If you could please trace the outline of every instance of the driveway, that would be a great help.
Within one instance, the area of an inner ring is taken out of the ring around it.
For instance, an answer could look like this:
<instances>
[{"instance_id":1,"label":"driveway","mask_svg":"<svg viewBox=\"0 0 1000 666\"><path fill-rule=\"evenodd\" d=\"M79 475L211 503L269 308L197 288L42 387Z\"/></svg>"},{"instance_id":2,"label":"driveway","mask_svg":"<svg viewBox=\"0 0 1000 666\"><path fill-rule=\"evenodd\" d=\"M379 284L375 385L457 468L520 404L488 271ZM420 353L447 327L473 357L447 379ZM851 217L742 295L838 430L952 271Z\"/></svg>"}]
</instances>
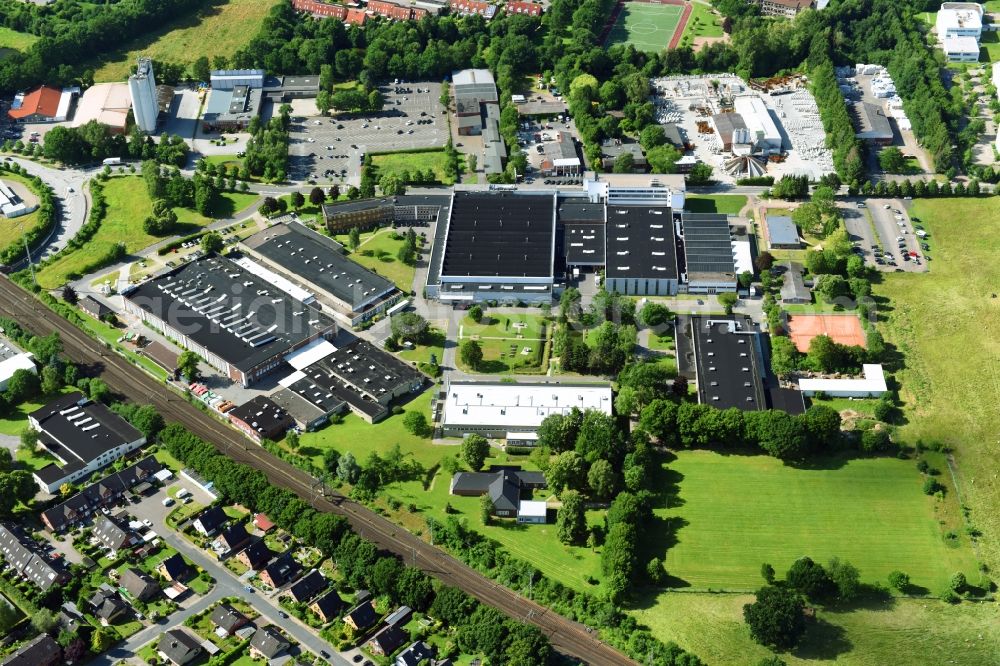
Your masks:
<instances>
[{"instance_id":1,"label":"driveway","mask_svg":"<svg viewBox=\"0 0 1000 666\"><path fill-rule=\"evenodd\" d=\"M279 607L276 600L256 592L247 592L242 582L211 555L195 546L165 524L164 519L171 509L163 506L161 501L167 496L165 487L153 495L145 498L139 504L130 506L129 510L140 520L148 519L154 524L153 528L165 542L203 569L217 581L215 587L206 595L193 601L190 606L171 615L159 624L146 628L112 650L90 662L96 666L110 666L118 661L132 656L142 647L158 637L167 628L181 625L186 618L204 610L223 597L240 597L260 613L262 619L281 628L297 641L303 649L318 655L323 651L331 655L328 662L340 666L350 666L350 662L335 652L333 648L310 629L293 617L283 618L279 615ZM183 480L178 480L174 485L184 485ZM190 485L186 486L197 494L197 490Z\"/></svg>"}]
</instances>

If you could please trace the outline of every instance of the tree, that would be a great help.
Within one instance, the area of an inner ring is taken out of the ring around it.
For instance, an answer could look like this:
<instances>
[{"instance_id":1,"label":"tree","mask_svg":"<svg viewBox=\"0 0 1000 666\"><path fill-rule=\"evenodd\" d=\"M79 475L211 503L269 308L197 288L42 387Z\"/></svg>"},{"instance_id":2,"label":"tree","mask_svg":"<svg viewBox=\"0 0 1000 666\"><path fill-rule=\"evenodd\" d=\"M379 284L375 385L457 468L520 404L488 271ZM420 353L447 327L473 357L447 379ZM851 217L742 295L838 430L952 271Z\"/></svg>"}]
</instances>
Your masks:
<instances>
[{"instance_id":1,"label":"tree","mask_svg":"<svg viewBox=\"0 0 1000 666\"><path fill-rule=\"evenodd\" d=\"M884 172L895 174L904 173L906 169L906 159L898 147L894 146L888 146L880 151L878 157L880 166Z\"/></svg>"},{"instance_id":2,"label":"tree","mask_svg":"<svg viewBox=\"0 0 1000 666\"><path fill-rule=\"evenodd\" d=\"M221 235L215 232L209 232L202 236L201 241L201 249L206 254L219 253L224 247L224 241Z\"/></svg>"},{"instance_id":3,"label":"tree","mask_svg":"<svg viewBox=\"0 0 1000 666\"><path fill-rule=\"evenodd\" d=\"M477 434L471 434L464 439L461 447L463 459L469 467L475 471L480 470L489 454L490 447L487 439Z\"/></svg>"},{"instance_id":4,"label":"tree","mask_svg":"<svg viewBox=\"0 0 1000 666\"><path fill-rule=\"evenodd\" d=\"M639 313L640 320L645 326L653 328L661 326L671 320L673 315L667 307L661 304L650 301L647 301Z\"/></svg>"},{"instance_id":5,"label":"tree","mask_svg":"<svg viewBox=\"0 0 1000 666\"><path fill-rule=\"evenodd\" d=\"M427 420L423 412L417 411L408 411L404 417L403 422L404 427L411 433L417 436L425 436L428 431L428 425Z\"/></svg>"},{"instance_id":6,"label":"tree","mask_svg":"<svg viewBox=\"0 0 1000 666\"><path fill-rule=\"evenodd\" d=\"M471 320L477 323L481 322L483 318L483 308L478 304L471 307L468 312L468 315Z\"/></svg>"},{"instance_id":7,"label":"tree","mask_svg":"<svg viewBox=\"0 0 1000 666\"><path fill-rule=\"evenodd\" d=\"M428 323L423 317L414 312L403 312L391 318L390 326L393 337L401 341L406 340L416 343L422 342L425 338L428 328Z\"/></svg>"},{"instance_id":8,"label":"tree","mask_svg":"<svg viewBox=\"0 0 1000 666\"><path fill-rule=\"evenodd\" d=\"M713 167L705 163L699 162L691 169L687 176L687 183L694 185L706 185L712 182Z\"/></svg>"},{"instance_id":9,"label":"tree","mask_svg":"<svg viewBox=\"0 0 1000 666\"><path fill-rule=\"evenodd\" d=\"M768 563L763 563L761 566L761 575L764 579L769 585L773 585L775 580L775 571L772 565Z\"/></svg>"},{"instance_id":10,"label":"tree","mask_svg":"<svg viewBox=\"0 0 1000 666\"><path fill-rule=\"evenodd\" d=\"M194 352L187 350L178 355L177 367L181 374L190 382L196 381L200 375L198 365L200 361L200 357Z\"/></svg>"},{"instance_id":11,"label":"tree","mask_svg":"<svg viewBox=\"0 0 1000 666\"><path fill-rule=\"evenodd\" d=\"M774 263L775 259L771 253L767 251L762 251L757 257L755 261L755 267L760 274L770 269Z\"/></svg>"},{"instance_id":12,"label":"tree","mask_svg":"<svg viewBox=\"0 0 1000 666\"><path fill-rule=\"evenodd\" d=\"M433 617L448 625L457 626L465 623L471 614L475 605L473 599L463 591L454 587L442 585L438 590L431 605L429 612Z\"/></svg>"},{"instance_id":13,"label":"tree","mask_svg":"<svg viewBox=\"0 0 1000 666\"><path fill-rule=\"evenodd\" d=\"M781 649L789 649L795 646L805 631L804 604L798 594L793 590L781 587L767 586L757 590L754 603L744 605L743 610L744 618L755 641L763 645Z\"/></svg>"},{"instance_id":14,"label":"tree","mask_svg":"<svg viewBox=\"0 0 1000 666\"><path fill-rule=\"evenodd\" d=\"M669 144L663 144L647 149L646 157L652 173L668 174L677 172L676 162L683 156L677 148Z\"/></svg>"},{"instance_id":15,"label":"tree","mask_svg":"<svg viewBox=\"0 0 1000 666\"><path fill-rule=\"evenodd\" d=\"M952 576L949 582L949 586L952 591L956 593L962 593L967 586L967 579L963 572L955 572Z\"/></svg>"},{"instance_id":16,"label":"tree","mask_svg":"<svg viewBox=\"0 0 1000 666\"><path fill-rule=\"evenodd\" d=\"M629 152L621 152L615 159L613 165L613 173L632 173L635 168L634 156Z\"/></svg>"},{"instance_id":17,"label":"tree","mask_svg":"<svg viewBox=\"0 0 1000 666\"><path fill-rule=\"evenodd\" d=\"M580 454L575 451L564 451L550 464L547 477L548 485L559 495L564 489L577 490L582 488L586 480L586 465Z\"/></svg>"},{"instance_id":18,"label":"tree","mask_svg":"<svg viewBox=\"0 0 1000 666\"><path fill-rule=\"evenodd\" d=\"M15 624L19 621L21 616L14 606L8 603L4 602L0 604L0 633L6 635Z\"/></svg>"},{"instance_id":19,"label":"tree","mask_svg":"<svg viewBox=\"0 0 1000 666\"><path fill-rule=\"evenodd\" d=\"M315 206L321 206L326 200L326 196L321 187L315 187L310 190L309 199L310 203Z\"/></svg>"},{"instance_id":20,"label":"tree","mask_svg":"<svg viewBox=\"0 0 1000 666\"><path fill-rule=\"evenodd\" d=\"M107 403L111 396L111 391L107 384L101 378L93 378L88 385L88 391L90 399L96 402Z\"/></svg>"},{"instance_id":21,"label":"tree","mask_svg":"<svg viewBox=\"0 0 1000 666\"><path fill-rule=\"evenodd\" d=\"M352 227L348 234L348 246L351 251L356 251L360 244L360 229L357 227Z\"/></svg>"},{"instance_id":22,"label":"tree","mask_svg":"<svg viewBox=\"0 0 1000 666\"><path fill-rule=\"evenodd\" d=\"M91 652L95 654L100 654L106 651L113 645L121 639L118 634L112 627L97 627L92 636L91 643Z\"/></svg>"},{"instance_id":23,"label":"tree","mask_svg":"<svg viewBox=\"0 0 1000 666\"><path fill-rule=\"evenodd\" d=\"M361 469L354 456L349 450L340 457L337 468L337 478L346 483L354 484L360 475Z\"/></svg>"},{"instance_id":24,"label":"tree","mask_svg":"<svg viewBox=\"0 0 1000 666\"><path fill-rule=\"evenodd\" d=\"M815 562L810 557L802 557L794 562L786 574L786 580L787 584L813 601L817 601L827 598L833 593L835 586L828 573L820 564Z\"/></svg>"},{"instance_id":25,"label":"tree","mask_svg":"<svg viewBox=\"0 0 1000 666\"><path fill-rule=\"evenodd\" d=\"M611 497L615 492L617 485L617 476L610 463L606 460L601 459L594 462L588 472L588 484L596 497L607 498Z\"/></svg>"},{"instance_id":26,"label":"tree","mask_svg":"<svg viewBox=\"0 0 1000 666\"><path fill-rule=\"evenodd\" d=\"M41 608L32 615L31 620L31 625L37 632L51 634L58 625L59 621L57 615L52 611L45 608Z\"/></svg>"},{"instance_id":27,"label":"tree","mask_svg":"<svg viewBox=\"0 0 1000 666\"><path fill-rule=\"evenodd\" d=\"M464 365L473 370L477 370L480 366L483 360L483 354L482 349L478 341L469 339L463 342L460 347L460 357Z\"/></svg>"},{"instance_id":28,"label":"tree","mask_svg":"<svg viewBox=\"0 0 1000 666\"><path fill-rule=\"evenodd\" d=\"M493 505L489 493L485 493L480 498L479 505L480 519L484 525L490 525L492 517Z\"/></svg>"},{"instance_id":29,"label":"tree","mask_svg":"<svg viewBox=\"0 0 1000 666\"><path fill-rule=\"evenodd\" d=\"M558 510L556 523L557 533L560 542L569 545L579 545L585 539L587 532L587 527L584 504L581 495L576 491L568 490L559 495L563 506Z\"/></svg>"},{"instance_id":30,"label":"tree","mask_svg":"<svg viewBox=\"0 0 1000 666\"><path fill-rule=\"evenodd\" d=\"M305 198L301 192L297 191L293 191L290 196L290 202L293 209L297 211L303 206L305 202Z\"/></svg>"},{"instance_id":31,"label":"tree","mask_svg":"<svg viewBox=\"0 0 1000 666\"><path fill-rule=\"evenodd\" d=\"M19 441L18 450L22 451L27 455L31 456L37 452L38 448L39 432L32 427L28 426L21 431Z\"/></svg>"},{"instance_id":32,"label":"tree","mask_svg":"<svg viewBox=\"0 0 1000 666\"><path fill-rule=\"evenodd\" d=\"M888 582L891 587L901 592L905 592L910 586L910 579L907 573L896 570L893 571L888 574Z\"/></svg>"},{"instance_id":33,"label":"tree","mask_svg":"<svg viewBox=\"0 0 1000 666\"><path fill-rule=\"evenodd\" d=\"M43 395L54 395L63 385L63 374L58 365L54 365L50 364L42 368L41 375L40 389Z\"/></svg>"},{"instance_id":34,"label":"tree","mask_svg":"<svg viewBox=\"0 0 1000 666\"><path fill-rule=\"evenodd\" d=\"M192 74L195 80L202 82L209 82L211 75L211 67L209 59L207 56L200 56L192 65ZM98 650L97 653L102 652Z\"/></svg>"},{"instance_id":35,"label":"tree","mask_svg":"<svg viewBox=\"0 0 1000 666\"><path fill-rule=\"evenodd\" d=\"M667 581L667 573L663 562L658 558L654 557L647 562L646 572L649 579L652 584L657 586L661 586Z\"/></svg>"},{"instance_id":36,"label":"tree","mask_svg":"<svg viewBox=\"0 0 1000 666\"><path fill-rule=\"evenodd\" d=\"M850 602L857 598L861 589L860 574L857 568L847 562L842 561L835 557L830 562L827 569L828 574L836 589L839 600L843 602Z\"/></svg>"},{"instance_id":37,"label":"tree","mask_svg":"<svg viewBox=\"0 0 1000 666\"><path fill-rule=\"evenodd\" d=\"M71 305L76 305L78 302L78 295L75 289L69 284L64 286L62 293L62 297L65 302Z\"/></svg>"},{"instance_id":38,"label":"tree","mask_svg":"<svg viewBox=\"0 0 1000 666\"><path fill-rule=\"evenodd\" d=\"M38 377L35 373L25 369L17 369L8 381L6 395L7 399L10 404L18 404L38 395L40 390L40 382Z\"/></svg>"},{"instance_id":39,"label":"tree","mask_svg":"<svg viewBox=\"0 0 1000 666\"><path fill-rule=\"evenodd\" d=\"M734 292L724 292L717 295L719 303L724 307L726 314L732 314L734 306L735 306L738 300L738 295Z\"/></svg>"},{"instance_id":40,"label":"tree","mask_svg":"<svg viewBox=\"0 0 1000 666\"><path fill-rule=\"evenodd\" d=\"M405 195L406 188L406 184L398 174L390 172L382 176L378 182L379 187L383 195L390 196Z\"/></svg>"},{"instance_id":41,"label":"tree","mask_svg":"<svg viewBox=\"0 0 1000 666\"><path fill-rule=\"evenodd\" d=\"M891 446L891 438L887 429L883 427L877 428L869 428L862 433L861 440L861 449L866 453L875 453L888 450Z\"/></svg>"},{"instance_id":42,"label":"tree","mask_svg":"<svg viewBox=\"0 0 1000 666\"><path fill-rule=\"evenodd\" d=\"M26 503L32 499L37 491L37 487L30 472L23 470L17 470L7 473L0 473L0 515L9 516L19 502Z\"/></svg>"}]
</instances>

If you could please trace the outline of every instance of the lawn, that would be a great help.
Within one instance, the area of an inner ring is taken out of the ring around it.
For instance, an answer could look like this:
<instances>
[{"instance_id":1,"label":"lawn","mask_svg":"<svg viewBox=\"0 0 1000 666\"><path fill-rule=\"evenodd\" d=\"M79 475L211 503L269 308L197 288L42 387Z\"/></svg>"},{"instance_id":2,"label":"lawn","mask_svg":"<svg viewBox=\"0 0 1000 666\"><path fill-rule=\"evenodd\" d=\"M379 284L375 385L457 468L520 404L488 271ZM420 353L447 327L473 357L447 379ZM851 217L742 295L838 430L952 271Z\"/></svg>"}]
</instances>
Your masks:
<instances>
[{"instance_id":1,"label":"lawn","mask_svg":"<svg viewBox=\"0 0 1000 666\"><path fill-rule=\"evenodd\" d=\"M1000 61L1000 37L997 32L984 30L980 40L980 62L995 62Z\"/></svg>"},{"instance_id":2,"label":"lawn","mask_svg":"<svg viewBox=\"0 0 1000 666\"><path fill-rule=\"evenodd\" d=\"M414 363L423 364L429 363L433 354L438 364L442 362L444 347L446 340L445 334L439 329L430 327L427 332L427 337L426 344L420 344L411 349L404 349L396 354L404 360Z\"/></svg>"},{"instance_id":3,"label":"lawn","mask_svg":"<svg viewBox=\"0 0 1000 666\"><path fill-rule=\"evenodd\" d=\"M34 43L38 40L37 36L27 33L19 32L6 27L0 26L0 60L6 50L25 51Z\"/></svg>"},{"instance_id":4,"label":"lawn","mask_svg":"<svg viewBox=\"0 0 1000 666\"><path fill-rule=\"evenodd\" d=\"M475 339L480 343L483 353L483 362L478 372L490 374L505 372L530 372L545 371L541 364L545 342L550 335L546 330L546 323L543 317L531 314L493 315L488 312L483 318L482 323L477 324L467 316L462 321L459 334L459 344L468 339ZM460 357L457 362L462 365Z\"/></svg>"},{"instance_id":5,"label":"lawn","mask_svg":"<svg viewBox=\"0 0 1000 666\"><path fill-rule=\"evenodd\" d=\"M83 248L62 256L36 273L38 282L43 288L54 289L75 278L86 270L95 270L93 263L109 255L116 243L124 242L127 255L132 255L167 238L148 235L142 228L143 220L152 213L152 203L140 176L113 177L104 184L104 191L108 206L108 211L98 230ZM220 196L213 211L213 217L230 217L237 211L250 205L257 199L257 194L227 193ZM209 223L212 218L204 216L192 210L176 208L179 223L175 234L183 235Z\"/></svg>"},{"instance_id":6,"label":"lawn","mask_svg":"<svg viewBox=\"0 0 1000 666\"><path fill-rule=\"evenodd\" d=\"M121 48L102 58L96 65L95 80L99 82L125 80L139 55L146 55L158 61L191 64L199 57L206 56L211 60L215 56L231 57L233 53L247 44L257 33L260 24L273 5L277 4L276 0L212 0L200 11L178 19L144 35L124 43Z\"/></svg>"},{"instance_id":7,"label":"lawn","mask_svg":"<svg viewBox=\"0 0 1000 666\"><path fill-rule=\"evenodd\" d=\"M59 462L56 458L47 452L43 448L39 448L34 454L27 455L19 448L15 453L15 459L25 468L32 472L37 471L50 464Z\"/></svg>"},{"instance_id":8,"label":"lawn","mask_svg":"<svg viewBox=\"0 0 1000 666\"><path fill-rule=\"evenodd\" d=\"M919 219L935 240L935 257L927 274L884 274L882 284L872 285L876 298L889 300L880 306L881 329L887 340L905 356L905 366L895 373L902 386L900 396L907 403L903 413L907 422L899 431L899 437L908 442L940 442L953 448L962 500L971 510L971 523L985 533L979 544L980 555L994 571L1000 564L1000 485L996 480L997 405L1000 401L1000 298L996 297L1000 283L1000 266L996 261L995 233L1000 223L1000 209L993 198L915 201L910 214Z\"/></svg>"},{"instance_id":9,"label":"lawn","mask_svg":"<svg viewBox=\"0 0 1000 666\"><path fill-rule=\"evenodd\" d=\"M398 260L397 255L404 242L403 238L393 239L392 235L397 232L389 228L383 228L372 234L366 234L361 237L361 243L356 251L349 255L351 259L372 271L390 280L404 292L409 293L413 288L413 283L415 267L405 264ZM346 243L346 236L342 239L338 238L339 242ZM420 239L418 235L418 248L420 243Z\"/></svg>"},{"instance_id":10,"label":"lawn","mask_svg":"<svg viewBox=\"0 0 1000 666\"><path fill-rule=\"evenodd\" d=\"M713 13L710 6L697 1L691 3L693 8L691 16L690 16L683 35L684 40L702 37L718 38L723 37L722 21L721 17Z\"/></svg>"},{"instance_id":11,"label":"lawn","mask_svg":"<svg viewBox=\"0 0 1000 666\"><path fill-rule=\"evenodd\" d=\"M405 171L412 175L416 170L425 173L429 168L433 171L437 181L445 185L453 185L453 179L446 177L446 169L447 159L444 149L425 151L401 152L371 155L373 164L378 170L378 176L380 177L388 173L400 174Z\"/></svg>"},{"instance_id":12,"label":"lawn","mask_svg":"<svg viewBox=\"0 0 1000 666\"><path fill-rule=\"evenodd\" d=\"M28 426L28 414L43 407L45 403L31 402L25 402L6 411L0 419L0 434L12 435L17 436Z\"/></svg>"},{"instance_id":13,"label":"lawn","mask_svg":"<svg viewBox=\"0 0 1000 666\"><path fill-rule=\"evenodd\" d=\"M678 507L656 511L661 518L661 550L649 552L659 556L673 539L677 542L666 550L666 568L681 586L749 592L760 584L760 565L766 561L781 573L796 559L806 554L823 563L836 555L859 568L863 581L884 581L890 570L899 569L908 572L913 584L937 593L944 589L951 574L962 570L970 580L979 580L971 547L947 547L935 518L935 500L921 493L922 480L913 462L893 458L817 460L812 469L796 469L768 456L721 455L707 451L683 451L670 466L667 482L678 485Z\"/></svg>"},{"instance_id":14,"label":"lawn","mask_svg":"<svg viewBox=\"0 0 1000 666\"><path fill-rule=\"evenodd\" d=\"M22 236L40 225L40 215L38 210L28 214L14 218L0 217L0 252L5 251L10 245L22 243ZM38 193L28 178L21 175L3 171L0 175L0 181L11 181L23 184L37 197ZM2 33L0 33L0 39L2 39Z\"/></svg>"},{"instance_id":15,"label":"lawn","mask_svg":"<svg viewBox=\"0 0 1000 666\"><path fill-rule=\"evenodd\" d=\"M683 7L675 5L665 5L630 2L624 4L608 36L607 45L626 43L632 44L639 50L659 52L666 49L679 23Z\"/></svg>"},{"instance_id":16,"label":"lawn","mask_svg":"<svg viewBox=\"0 0 1000 666\"><path fill-rule=\"evenodd\" d=\"M685 210L697 213L724 213L730 215L737 215L747 205L747 197L742 195L688 195L685 199Z\"/></svg>"},{"instance_id":17,"label":"lawn","mask_svg":"<svg viewBox=\"0 0 1000 666\"><path fill-rule=\"evenodd\" d=\"M887 604L859 608L848 612L818 611L818 622L811 624L798 649L779 655L790 666L821 663L834 663L845 666L868 666L886 664L905 664L913 666L935 666L948 663L976 666L995 664L1000 648L1000 634L995 630L1000 618L1000 608L994 604L964 604L953 606L938 601L896 598ZM649 626L660 639L673 641L695 653L708 664L753 664L770 655L770 651L752 641L742 619L742 606L753 599L748 595L681 593L665 593L658 596L656 605L634 612L641 623Z\"/></svg>"}]
</instances>

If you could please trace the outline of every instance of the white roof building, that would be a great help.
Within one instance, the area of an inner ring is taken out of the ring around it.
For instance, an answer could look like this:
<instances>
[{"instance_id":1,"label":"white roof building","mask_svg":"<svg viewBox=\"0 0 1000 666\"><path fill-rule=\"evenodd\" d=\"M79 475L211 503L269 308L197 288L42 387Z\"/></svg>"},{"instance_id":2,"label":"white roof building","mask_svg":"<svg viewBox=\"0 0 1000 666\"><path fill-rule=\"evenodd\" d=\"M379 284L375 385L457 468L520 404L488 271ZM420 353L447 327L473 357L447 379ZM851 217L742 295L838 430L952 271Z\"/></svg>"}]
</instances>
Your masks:
<instances>
[{"instance_id":1,"label":"white roof building","mask_svg":"<svg viewBox=\"0 0 1000 666\"><path fill-rule=\"evenodd\" d=\"M755 96L735 97L734 104L735 110L743 119L752 139L757 147L766 151L780 151L782 146L782 140L780 131L763 100Z\"/></svg>"},{"instance_id":2,"label":"white roof building","mask_svg":"<svg viewBox=\"0 0 1000 666\"><path fill-rule=\"evenodd\" d=\"M962 36L974 37L978 41L981 35L982 29L983 6L978 3L972 2L944 2L941 6L936 18L935 28L939 39Z\"/></svg>"},{"instance_id":3,"label":"white roof building","mask_svg":"<svg viewBox=\"0 0 1000 666\"><path fill-rule=\"evenodd\" d=\"M37 369L34 363L32 354L28 352L23 352L18 349L9 341L4 338L0 337L0 391L6 390L8 382L17 370L25 370L37 374Z\"/></svg>"},{"instance_id":4,"label":"white roof building","mask_svg":"<svg viewBox=\"0 0 1000 666\"><path fill-rule=\"evenodd\" d=\"M110 127L113 131L121 133L125 132L128 113L131 109L131 94L127 83L103 83L94 85L85 91L79 101L73 120L73 127L79 127L93 120Z\"/></svg>"},{"instance_id":5,"label":"white roof building","mask_svg":"<svg viewBox=\"0 0 1000 666\"><path fill-rule=\"evenodd\" d=\"M941 40L941 46L947 59L952 62L978 62L980 48L977 38L969 36L957 36L955 37L946 37Z\"/></svg>"},{"instance_id":6,"label":"white roof building","mask_svg":"<svg viewBox=\"0 0 1000 666\"><path fill-rule=\"evenodd\" d=\"M582 411L597 410L609 415L612 413L612 392L609 384L531 384L471 383L451 383L445 390L443 426L446 436L460 436L473 433L495 438L504 438L510 433L534 432L546 417L553 414L567 414L575 407Z\"/></svg>"},{"instance_id":7,"label":"white roof building","mask_svg":"<svg viewBox=\"0 0 1000 666\"><path fill-rule=\"evenodd\" d=\"M992 82L994 86L998 89L997 91L998 99L1000 99L1000 61L993 63L992 68Z\"/></svg>"},{"instance_id":8,"label":"white roof building","mask_svg":"<svg viewBox=\"0 0 1000 666\"><path fill-rule=\"evenodd\" d=\"M806 396L811 396L821 392L831 397L853 397L857 398L881 396L887 389L883 368L880 364L864 364L863 369L863 378L831 379L799 379L799 390Z\"/></svg>"}]
</instances>

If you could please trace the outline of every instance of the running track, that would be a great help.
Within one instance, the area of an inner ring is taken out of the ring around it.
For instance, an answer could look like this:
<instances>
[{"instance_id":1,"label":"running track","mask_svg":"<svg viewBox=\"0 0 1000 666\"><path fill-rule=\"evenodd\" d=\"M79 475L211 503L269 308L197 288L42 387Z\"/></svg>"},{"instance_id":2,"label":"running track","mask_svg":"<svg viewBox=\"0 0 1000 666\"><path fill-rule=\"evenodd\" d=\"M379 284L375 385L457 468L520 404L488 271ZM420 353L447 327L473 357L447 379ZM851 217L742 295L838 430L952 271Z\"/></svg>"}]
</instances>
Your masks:
<instances>
[{"instance_id":1,"label":"running track","mask_svg":"<svg viewBox=\"0 0 1000 666\"><path fill-rule=\"evenodd\" d=\"M290 490L317 509L344 516L359 535L447 584L460 588L484 603L495 607L514 619L537 626L547 635L554 649L593 666L634 665L632 661L600 640L583 625L569 620L493 581L358 503L335 492L329 492L325 497L315 489L315 480L303 471L273 456L209 414L204 413L168 388L99 343L4 277L0 279L0 313L16 321L35 334L46 335L54 331L59 332L67 357L101 375L111 389L136 401L152 404L166 420L179 423L232 459L246 464L264 473L272 484Z\"/></svg>"}]
</instances>

